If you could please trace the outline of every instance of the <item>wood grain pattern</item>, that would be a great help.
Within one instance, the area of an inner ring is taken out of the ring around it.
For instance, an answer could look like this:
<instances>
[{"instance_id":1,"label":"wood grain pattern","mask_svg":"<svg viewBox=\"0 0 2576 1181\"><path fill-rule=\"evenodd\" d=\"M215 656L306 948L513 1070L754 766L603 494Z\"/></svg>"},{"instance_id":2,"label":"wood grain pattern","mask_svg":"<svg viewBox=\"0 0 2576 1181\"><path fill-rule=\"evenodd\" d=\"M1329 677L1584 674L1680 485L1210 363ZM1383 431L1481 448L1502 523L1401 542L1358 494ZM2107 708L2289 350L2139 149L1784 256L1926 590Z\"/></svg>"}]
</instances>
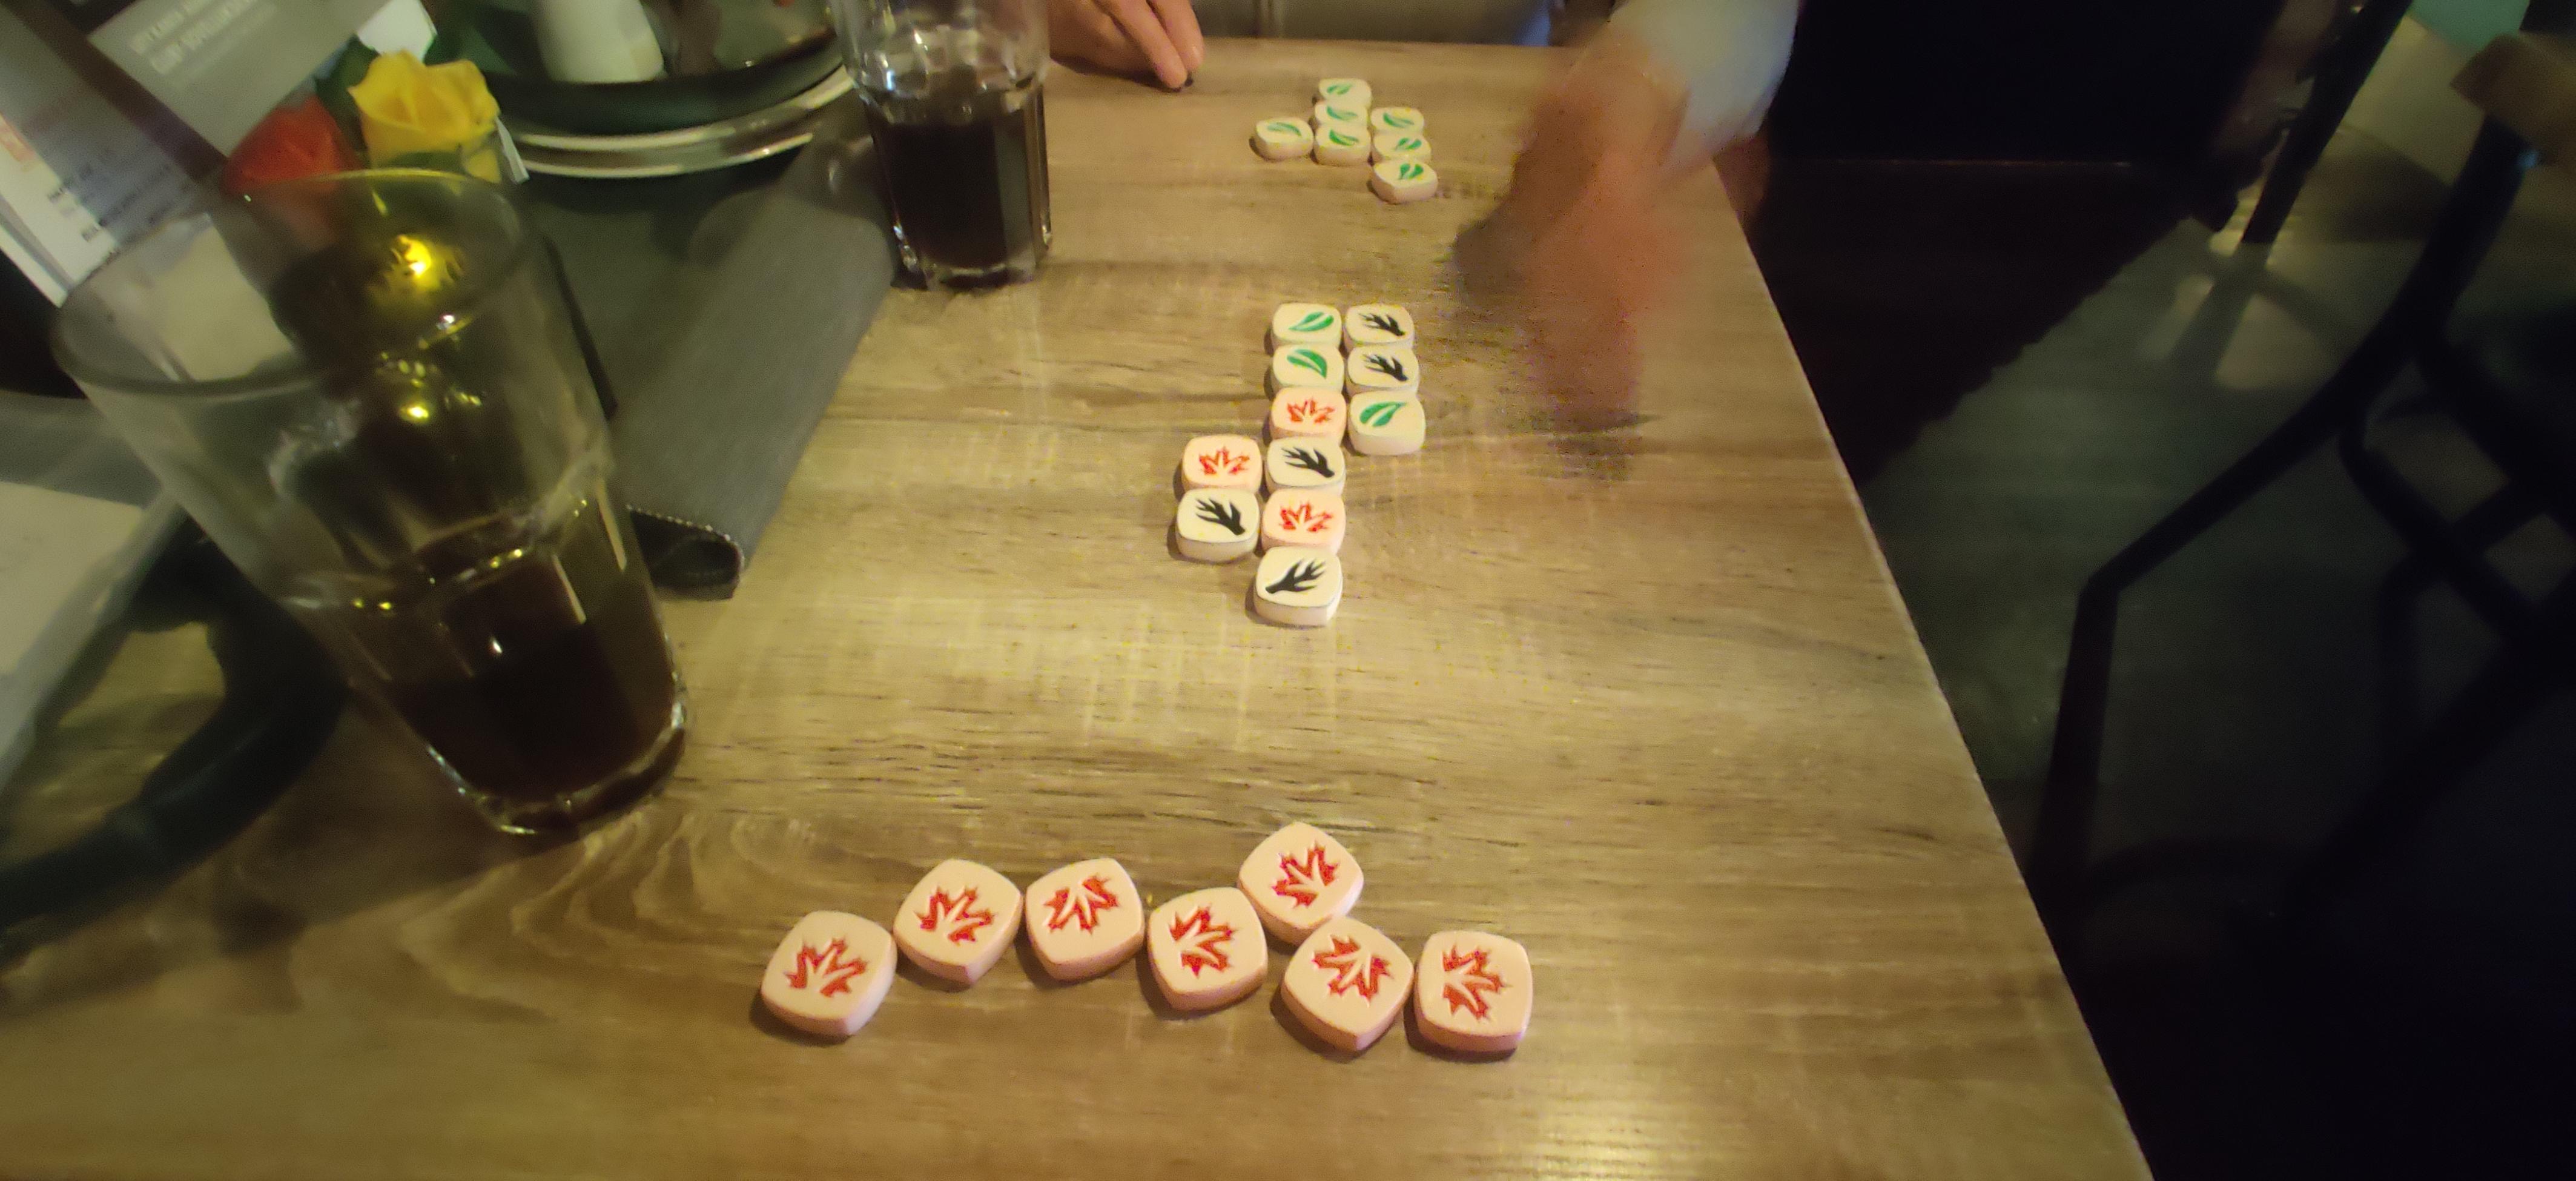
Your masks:
<instances>
[{"instance_id":1,"label":"wood grain pattern","mask_svg":"<svg viewBox=\"0 0 2576 1181\"><path fill-rule=\"evenodd\" d=\"M1474 318L1452 293L1447 243L1505 184L1522 117L1557 58L1500 48L1221 43L1187 95L1061 73L1051 86L1057 253L1038 284L980 295L897 294L868 335L738 598L668 605L695 711L691 750L666 795L581 840L534 848L482 832L372 725L346 725L306 783L216 860L0 972L0 1176L1203 1177L1219 1146L1255 1152L1255 1176L2143 1177L2126 1127L1715 178L1687 186L1699 249L1675 322L1659 330L1642 426L1586 436L1555 432L1520 379L1507 330ZM1140 964L1071 988L1042 983L1024 952L966 993L905 977L868 1030L836 1047L795 1041L757 1018L753 990L774 939L806 909L846 908L884 920L925 868L952 854L986 861L1021 882L1080 856L1119 855L1153 901L1226 881L1258 838L1291 818L1331 828L1368 868L1360 915L1412 949L1436 929L1488 926L1528 945L1542 995L1528 1042L1497 1064L1435 1057L1402 1032L1352 1062L1316 1051L1263 992L1196 1020L1160 1009ZM1432 442L1419 457L1355 461L1346 602L1328 631L1263 627L1245 609L1250 566L1197 567L1166 555L1171 468L1186 437L1256 424L1268 309L1289 299L1405 302L1419 317ZM1382 206L1357 170L1259 162L1245 141L1256 117L1296 111L1320 75L1357 74L1431 117L1446 194L1419 206ZM65 814L139 765L206 696L208 670L167 635L130 648L35 764L31 809Z\"/></svg>"},{"instance_id":2,"label":"wood grain pattern","mask_svg":"<svg viewBox=\"0 0 2576 1181\"><path fill-rule=\"evenodd\" d=\"M2474 56L2463 68L2454 85L2466 97L2531 143L2548 163L2576 171L2576 37L2538 32L2516 32L2496 39Z\"/></svg>"}]
</instances>

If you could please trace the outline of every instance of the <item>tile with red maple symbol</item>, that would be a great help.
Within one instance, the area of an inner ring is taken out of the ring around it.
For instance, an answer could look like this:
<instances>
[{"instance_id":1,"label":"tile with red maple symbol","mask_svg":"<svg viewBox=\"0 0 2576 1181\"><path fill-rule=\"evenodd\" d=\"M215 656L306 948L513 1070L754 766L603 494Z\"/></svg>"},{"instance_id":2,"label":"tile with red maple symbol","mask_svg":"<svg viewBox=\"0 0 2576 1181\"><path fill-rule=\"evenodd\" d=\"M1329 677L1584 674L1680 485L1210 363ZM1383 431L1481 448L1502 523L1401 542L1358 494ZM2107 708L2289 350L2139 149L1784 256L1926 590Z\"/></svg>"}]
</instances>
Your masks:
<instances>
[{"instance_id":1,"label":"tile with red maple symbol","mask_svg":"<svg viewBox=\"0 0 2576 1181\"><path fill-rule=\"evenodd\" d=\"M1266 976L1268 952L1252 902L1234 887L1218 887L1181 895L1156 908L1147 923L1148 959L1164 995L1174 1009L1189 1012L1217 1008L1256 991Z\"/></svg>"},{"instance_id":2,"label":"tile with red maple symbol","mask_svg":"<svg viewBox=\"0 0 2576 1181\"><path fill-rule=\"evenodd\" d=\"M1298 905L1310 906L1315 902L1320 890L1329 887L1338 875L1338 868L1327 856L1321 845L1315 845L1300 853L1292 853L1280 859L1280 879L1272 884L1272 891Z\"/></svg>"},{"instance_id":3,"label":"tile with red maple symbol","mask_svg":"<svg viewBox=\"0 0 2576 1181\"><path fill-rule=\"evenodd\" d=\"M1470 952L1451 950L1443 953L1439 960L1443 971L1457 973L1442 989L1442 998L1453 1016L1464 1011L1469 1018L1480 1021L1491 1018L1489 995L1504 988L1504 982L1489 963L1490 951L1481 948Z\"/></svg>"},{"instance_id":4,"label":"tile with red maple symbol","mask_svg":"<svg viewBox=\"0 0 2576 1181\"><path fill-rule=\"evenodd\" d=\"M1346 916L1322 924L1295 952L1282 979L1281 994L1288 1008L1316 1037L1344 1051L1357 1052L1366 1049L1388 1030L1398 1018L1414 984L1414 965L1401 949L1374 927Z\"/></svg>"},{"instance_id":5,"label":"tile with red maple symbol","mask_svg":"<svg viewBox=\"0 0 2576 1181\"><path fill-rule=\"evenodd\" d=\"M1282 511L1281 522L1284 528L1291 531L1310 533L1321 533L1331 528L1338 519L1338 515L1309 504L1301 504Z\"/></svg>"},{"instance_id":6,"label":"tile with red maple symbol","mask_svg":"<svg viewBox=\"0 0 2576 1181\"><path fill-rule=\"evenodd\" d=\"M1345 537L1346 511L1342 497L1330 491L1284 488L1273 493L1264 507L1261 529L1262 542L1268 547L1297 546L1338 553Z\"/></svg>"},{"instance_id":7,"label":"tile with red maple symbol","mask_svg":"<svg viewBox=\"0 0 2576 1181\"><path fill-rule=\"evenodd\" d=\"M1526 1033L1534 1002L1532 969L1525 947L1512 940L1485 932L1461 930L1436 933L1424 945L1415 992L1416 1020L1425 1038L1446 1048L1474 1053L1496 1053L1514 1049Z\"/></svg>"},{"instance_id":8,"label":"tile with red maple symbol","mask_svg":"<svg viewBox=\"0 0 2576 1181\"><path fill-rule=\"evenodd\" d=\"M1236 885L1251 899L1266 929L1285 943L1303 940L1325 922L1349 913L1361 894L1365 878L1358 862L1336 838L1313 826L1301 822L1289 824L1263 840L1242 863Z\"/></svg>"},{"instance_id":9,"label":"tile with red maple symbol","mask_svg":"<svg viewBox=\"0 0 2576 1181\"><path fill-rule=\"evenodd\" d=\"M1290 388L1279 392L1274 399L1269 420L1270 432L1274 440L1286 437L1336 438L1344 431L1347 400L1338 390L1326 389Z\"/></svg>"},{"instance_id":10,"label":"tile with red maple symbol","mask_svg":"<svg viewBox=\"0 0 2576 1181\"><path fill-rule=\"evenodd\" d=\"M1070 926L1086 933L1094 930L1103 911L1117 908L1121 904L1118 895L1104 875L1092 875L1075 884L1057 889L1048 897L1046 927L1049 932L1063 931Z\"/></svg>"},{"instance_id":11,"label":"tile with red maple symbol","mask_svg":"<svg viewBox=\"0 0 2576 1181\"><path fill-rule=\"evenodd\" d=\"M989 908L979 905L978 890L970 887L953 892L942 890L934 892L919 917L919 926L922 931L940 932L942 937L954 943L969 943L976 939L980 931L992 924L993 916Z\"/></svg>"},{"instance_id":12,"label":"tile with red maple symbol","mask_svg":"<svg viewBox=\"0 0 2576 1181\"><path fill-rule=\"evenodd\" d=\"M1167 928L1180 950L1180 963L1194 976L1209 971L1224 972L1231 961L1226 948L1234 939L1238 929L1235 925L1217 923L1208 908L1202 907L1185 916L1174 919Z\"/></svg>"},{"instance_id":13,"label":"tile with red maple symbol","mask_svg":"<svg viewBox=\"0 0 2576 1181\"><path fill-rule=\"evenodd\" d=\"M820 911L806 915L789 932L773 954L763 976L760 993L765 1006L782 1021L807 1033L846 1037L867 1023L881 1003L892 980L896 948L887 930L868 920L841 912Z\"/></svg>"},{"instance_id":14,"label":"tile with red maple symbol","mask_svg":"<svg viewBox=\"0 0 2576 1181\"><path fill-rule=\"evenodd\" d=\"M1018 933L1024 901L1018 888L997 871L974 862L951 858L936 866L917 883L898 911L893 927L894 937L906 958L927 973L961 984L973 984L997 962Z\"/></svg>"},{"instance_id":15,"label":"tile with red maple symbol","mask_svg":"<svg viewBox=\"0 0 2576 1181\"><path fill-rule=\"evenodd\" d=\"M799 944L793 964L786 973L786 982L791 989L813 991L817 996L826 998L851 993L851 979L864 973L869 966L866 961L849 952L846 940L835 938L819 946L812 943Z\"/></svg>"},{"instance_id":16,"label":"tile with red maple symbol","mask_svg":"<svg viewBox=\"0 0 2576 1181\"><path fill-rule=\"evenodd\" d=\"M1025 920L1033 950L1049 974L1060 980L1083 980L1117 966L1142 946L1146 935L1142 899L1130 876L1115 859L1101 858L1077 863L1054 870L1031 885L1025 896Z\"/></svg>"},{"instance_id":17,"label":"tile with red maple symbol","mask_svg":"<svg viewBox=\"0 0 2576 1181\"><path fill-rule=\"evenodd\" d=\"M1209 488L1258 489L1263 475L1263 449L1255 439L1238 435L1214 435L1195 438L1185 445L1180 465L1181 480L1186 489Z\"/></svg>"},{"instance_id":18,"label":"tile with red maple symbol","mask_svg":"<svg viewBox=\"0 0 2576 1181\"><path fill-rule=\"evenodd\" d=\"M1391 969L1386 957L1366 953L1356 938L1334 938L1329 946L1314 953L1314 965L1332 974L1325 988L1329 995L1340 996L1354 992L1364 1001L1374 1000Z\"/></svg>"}]
</instances>

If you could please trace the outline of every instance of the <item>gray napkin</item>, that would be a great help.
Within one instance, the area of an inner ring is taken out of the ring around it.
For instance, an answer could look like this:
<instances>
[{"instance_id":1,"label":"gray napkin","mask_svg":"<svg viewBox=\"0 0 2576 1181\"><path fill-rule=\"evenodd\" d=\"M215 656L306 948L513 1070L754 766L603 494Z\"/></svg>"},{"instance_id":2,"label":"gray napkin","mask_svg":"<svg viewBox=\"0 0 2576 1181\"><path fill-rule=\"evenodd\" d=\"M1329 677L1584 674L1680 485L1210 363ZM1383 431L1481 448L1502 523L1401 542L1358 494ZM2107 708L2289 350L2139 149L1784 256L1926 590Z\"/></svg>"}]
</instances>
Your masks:
<instances>
[{"instance_id":1,"label":"gray napkin","mask_svg":"<svg viewBox=\"0 0 2576 1181\"><path fill-rule=\"evenodd\" d=\"M541 221L558 244L619 404L610 428L622 486L656 582L676 592L718 598L730 596L778 504L789 478L895 274L896 265L867 150L864 120L852 96L823 111L815 138L770 186L755 165L736 176L637 182L551 182L540 187Z\"/></svg>"}]
</instances>

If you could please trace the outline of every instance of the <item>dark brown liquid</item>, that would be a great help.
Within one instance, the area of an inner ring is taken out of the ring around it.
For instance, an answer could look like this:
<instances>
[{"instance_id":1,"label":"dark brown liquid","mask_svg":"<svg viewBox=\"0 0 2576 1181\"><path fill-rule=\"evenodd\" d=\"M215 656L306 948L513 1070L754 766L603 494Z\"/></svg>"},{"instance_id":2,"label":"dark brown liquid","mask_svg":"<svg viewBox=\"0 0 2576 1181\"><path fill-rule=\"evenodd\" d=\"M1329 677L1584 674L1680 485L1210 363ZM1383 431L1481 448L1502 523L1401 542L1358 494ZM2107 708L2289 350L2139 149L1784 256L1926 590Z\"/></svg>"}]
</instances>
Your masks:
<instances>
[{"instance_id":1,"label":"dark brown liquid","mask_svg":"<svg viewBox=\"0 0 2576 1181\"><path fill-rule=\"evenodd\" d=\"M867 110L898 229L905 242L931 270L972 277L1006 278L1006 267L1032 267L1044 255L1049 237L1049 193L1042 90L983 89L967 74L953 84L933 87L923 98L871 102Z\"/></svg>"},{"instance_id":2,"label":"dark brown liquid","mask_svg":"<svg viewBox=\"0 0 2576 1181\"><path fill-rule=\"evenodd\" d=\"M632 777L648 786L677 756L677 742L649 767L638 767L671 724L679 686L650 595L630 533L590 501L549 534L495 550L490 538L444 546L458 555L499 552L402 596L357 609L338 605L316 621L332 641L358 648L366 666L379 673L383 696L449 767L475 791L508 801L546 801ZM419 555L424 570L455 563L436 551Z\"/></svg>"},{"instance_id":3,"label":"dark brown liquid","mask_svg":"<svg viewBox=\"0 0 2576 1181\"><path fill-rule=\"evenodd\" d=\"M546 339L547 291L524 274L507 280L473 269L488 256L435 232L420 211L337 200L315 216L386 218L386 227L298 260L279 276L272 297L282 322L324 377L329 417L318 427L285 437L270 465L314 530L281 530L296 546L336 546L328 561L316 553L283 596L359 684L389 704L468 788L480 807L510 827L544 827L581 820L641 792L676 761L679 688L630 526L609 496L585 417L570 339Z\"/></svg>"}]
</instances>

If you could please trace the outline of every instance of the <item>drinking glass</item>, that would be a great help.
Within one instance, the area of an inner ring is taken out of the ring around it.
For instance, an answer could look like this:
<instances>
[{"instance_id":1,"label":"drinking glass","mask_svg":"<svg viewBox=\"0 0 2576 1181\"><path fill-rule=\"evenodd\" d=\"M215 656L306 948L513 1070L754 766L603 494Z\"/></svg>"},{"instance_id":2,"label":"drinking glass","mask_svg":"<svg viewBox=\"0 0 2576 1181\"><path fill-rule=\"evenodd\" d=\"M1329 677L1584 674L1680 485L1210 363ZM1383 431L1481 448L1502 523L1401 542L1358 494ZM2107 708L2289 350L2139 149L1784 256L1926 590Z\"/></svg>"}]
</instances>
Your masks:
<instances>
[{"instance_id":1,"label":"drinking glass","mask_svg":"<svg viewBox=\"0 0 2576 1181\"><path fill-rule=\"evenodd\" d=\"M833 0L836 22L852 79L866 109L903 265L932 284L972 288L1032 278L1052 244L1043 86L1048 50L1045 0Z\"/></svg>"},{"instance_id":2,"label":"drinking glass","mask_svg":"<svg viewBox=\"0 0 2576 1181\"><path fill-rule=\"evenodd\" d=\"M120 434L239 567L321 639L353 686L397 715L473 804L499 828L524 832L575 826L644 795L669 771L683 748L685 701L626 512L610 493L607 437L546 250L511 192L469 177L429 171L380 171L289 181L175 219L119 253L68 297L53 331L56 356Z\"/></svg>"}]
</instances>

